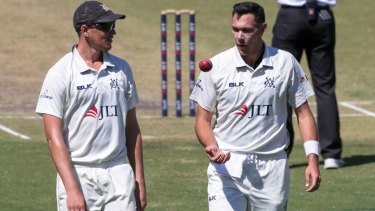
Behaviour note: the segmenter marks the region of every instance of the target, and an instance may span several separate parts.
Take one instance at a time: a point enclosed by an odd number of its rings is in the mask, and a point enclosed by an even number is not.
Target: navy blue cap
[[[90,25],[98,23],[105,23],[112,22],[118,19],[124,19],[126,16],[122,14],[114,14],[107,6],[100,2],[94,1],[86,1],[78,7],[75,12],[73,18],[73,24],[76,31],[79,31],[81,26],[84,25]]]

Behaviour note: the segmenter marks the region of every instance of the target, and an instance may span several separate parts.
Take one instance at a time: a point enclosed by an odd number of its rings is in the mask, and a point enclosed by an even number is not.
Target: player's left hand
[[[308,157],[308,163],[309,163],[305,173],[306,177],[306,187],[308,187],[309,188],[305,191],[308,192],[313,192],[319,189],[321,181],[321,177],[319,169],[319,160],[317,155],[313,154],[309,154]]]
[[[137,209],[137,211],[144,211],[145,208],[147,204],[147,199],[146,194],[145,185],[144,181],[136,181],[135,194]]]

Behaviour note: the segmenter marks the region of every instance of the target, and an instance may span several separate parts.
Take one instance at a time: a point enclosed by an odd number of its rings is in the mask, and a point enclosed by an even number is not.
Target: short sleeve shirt
[[[139,100],[131,69],[126,61],[112,55],[107,52],[103,52],[103,63],[99,71],[89,67],[84,61],[74,46],[72,51],[59,60],[48,72],[45,78],[39,97],[36,109],[36,113],[41,115],[46,114],[53,115],[63,120],[63,137],[68,151],[73,163],[78,164],[99,163],[122,159],[127,155],[125,131],[127,111],[133,108]]]
[[[309,83],[305,74],[298,62],[290,53],[274,48],[268,46],[264,43],[265,48],[263,57],[261,62],[255,70],[244,62],[239,53],[236,46],[219,54],[211,58],[213,65],[212,71],[206,72],[201,72],[198,78],[190,99],[198,103],[200,107],[208,111],[214,112],[216,108],[216,119],[213,129],[214,135],[218,145],[221,149],[230,151],[248,153],[271,154],[284,150],[289,142],[289,136],[286,129],[287,111],[287,103],[296,108],[302,105],[310,96],[314,95],[314,91]]]
[[[277,2],[278,3],[282,5],[297,6],[297,7],[302,6],[306,4],[306,0],[276,0]],[[335,6],[336,4],[336,0],[317,0],[317,4],[320,6]]]

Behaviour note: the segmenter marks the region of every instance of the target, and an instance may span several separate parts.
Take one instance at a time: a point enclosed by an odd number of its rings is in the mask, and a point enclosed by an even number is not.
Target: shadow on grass
[[[352,156],[343,158],[344,162],[344,168],[347,167],[356,166],[371,163],[375,163],[375,155],[354,155]],[[307,161],[303,163],[299,163],[290,165],[289,168],[293,168],[304,167],[308,165]],[[322,165],[325,163],[322,161],[321,160],[320,165]]]

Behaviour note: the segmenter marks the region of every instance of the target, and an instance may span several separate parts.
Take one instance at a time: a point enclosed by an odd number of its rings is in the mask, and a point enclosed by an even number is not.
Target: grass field
[[[239,1],[227,0],[186,1],[150,0],[106,0],[107,5],[116,12],[126,14],[127,18],[116,25],[117,34],[115,38],[112,53],[126,59],[132,67],[141,100],[137,112],[144,139],[144,159],[148,197],[148,210],[170,211],[175,210],[207,210],[206,189],[206,169],[208,162],[203,149],[198,142],[194,133],[194,117],[173,118],[174,113],[174,18],[168,16],[169,80],[169,118],[161,118],[160,105],[161,92],[160,65],[160,11],[169,8],[179,9],[188,8],[196,11],[196,60],[209,57],[234,45],[230,29],[232,4]],[[31,140],[24,140],[0,130],[0,210],[56,210],[55,187],[56,170],[53,165],[45,138],[41,118],[25,118],[36,117],[33,112],[43,79],[48,69],[61,57],[71,49],[77,38],[72,26],[72,14],[81,1],[68,0],[64,1],[32,0],[3,0],[0,9],[0,17],[3,22],[0,38],[0,125],[29,136]],[[375,118],[341,105],[341,133],[344,144],[343,157],[346,167],[336,170],[321,170],[323,179],[320,191],[313,193],[304,193],[304,174],[306,163],[300,137],[297,135],[293,153],[290,158],[291,176],[291,186],[288,206],[289,210],[375,210],[375,192],[373,187],[375,182]],[[354,1],[350,0],[340,0],[334,10],[336,21],[337,42],[336,49],[337,95],[338,101],[361,102],[369,102],[365,104],[354,104],[370,112],[375,113],[375,91],[374,78],[371,70],[375,65],[375,60],[370,57],[374,54],[375,39],[373,36],[375,29],[373,25],[375,1],[371,0]],[[184,108],[183,114],[188,115],[188,59],[187,16],[182,17],[183,66]],[[256,0],[265,7],[268,29],[264,39],[270,45],[272,36],[272,28],[278,8],[275,0]],[[306,61],[302,60],[302,65],[306,70]],[[313,111],[316,105],[312,104]]]

